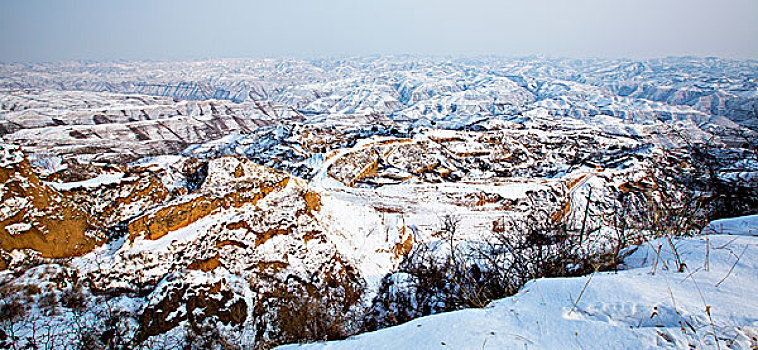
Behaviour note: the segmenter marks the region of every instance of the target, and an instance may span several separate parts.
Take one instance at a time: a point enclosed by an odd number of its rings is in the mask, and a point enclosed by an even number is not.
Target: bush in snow
[[[477,242],[456,242],[455,237],[459,220],[453,216],[446,216],[442,220],[438,234],[441,240],[430,244],[418,245],[404,260],[396,272],[385,276],[377,296],[374,300],[364,324],[365,330],[373,330],[405,322],[421,316],[465,308],[486,306],[490,301],[514,294],[531,278],[581,275],[592,271],[612,267],[614,261],[607,252],[591,253],[580,244],[580,235],[568,233],[564,223],[553,223],[549,217],[534,217],[523,220],[508,220],[505,224],[509,228],[493,232],[487,239]]]

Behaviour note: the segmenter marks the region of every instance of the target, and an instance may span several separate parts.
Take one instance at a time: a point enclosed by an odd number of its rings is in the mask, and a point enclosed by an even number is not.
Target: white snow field
[[[717,234],[675,241],[675,249],[687,266],[684,273],[676,272],[675,254],[666,240],[653,241],[635,248],[625,260],[624,269],[617,272],[600,272],[580,278],[544,278],[529,282],[517,295],[499,300],[482,309],[469,309],[420,318],[398,326],[356,336],[343,341],[284,346],[280,349],[304,348],[309,349],[636,349],[675,348],[755,349],[758,343],[758,300],[755,293],[758,288],[758,237]],[[755,230],[758,222],[754,216],[729,221]]]
[[[737,235],[758,236],[758,215],[751,215],[742,217],[717,220],[710,223],[707,228],[710,232],[724,233],[732,235]]]

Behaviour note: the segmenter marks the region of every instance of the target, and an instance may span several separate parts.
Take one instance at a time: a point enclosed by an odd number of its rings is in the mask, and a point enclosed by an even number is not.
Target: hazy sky
[[[98,0],[67,1],[63,0],[0,0],[0,61],[40,61],[80,59],[191,59],[212,57],[285,56],[299,57],[389,54],[477,55],[486,54],[521,56],[534,54],[575,57],[653,57],[681,55],[758,58],[758,0],[448,0],[278,0],[260,1],[140,0],[120,1]]]

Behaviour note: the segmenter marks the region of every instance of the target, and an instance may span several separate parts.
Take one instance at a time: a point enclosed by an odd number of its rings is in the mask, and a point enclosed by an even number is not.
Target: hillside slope
[[[676,249],[688,266],[687,271],[682,274],[671,269],[675,264],[671,247],[665,240],[657,240],[635,248],[625,260],[625,268],[617,272],[600,272],[580,278],[545,278],[531,281],[515,296],[499,300],[482,309],[470,309],[420,318],[405,324],[335,342],[284,346],[279,349],[510,349],[517,348],[540,349],[559,349],[614,348],[618,349],[689,348],[754,349],[758,344],[758,301],[751,297],[758,286],[758,238],[754,233],[758,223],[758,217],[753,216],[742,220],[743,229],[740,233],[754,232],[752,236],[713,235],[675,241]]]

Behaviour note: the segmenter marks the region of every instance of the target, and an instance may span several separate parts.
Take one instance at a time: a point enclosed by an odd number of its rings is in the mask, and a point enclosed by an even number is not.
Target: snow
[[[238,278],[252,314],[258,291],[248,286],[258,274],[252,263],[285,261],[289,265],[280,275],[308,276],[336,253],[368,283],[367,302],[376,291],[380,280],[403,259],[392,250],[410,237],[414,246],[437,243],[434,233],[446,213],[460,218],[460,241],[483,239],[499,220],[537,212],[554,213],[566,201],[572,205],[567,218],[581,221],[591,202],[611,205],[620,183],[647,178],[649,165],[680,142],[669,134],[675,130],[704,141],[713,126],[734,127],[748,117],[758,94],[755,81],[744,80],[745,72],[758,72],[757,63],[670,58],[627,65],[627,61],[546,59],[542,58],[454,60],[378,57],[374,58],[306,61],[284,60],[217,60],[192,62],[139,62],[0,66],[3,83],[13,88],[0,94],[2,121],[12,126],[2,138],[23,145],[30,163],[56,172],[72,159],[93,165],[131,161],[158,177],[172,195],[164,204],[140,199],[122,207],[119,219],[133,219],[200,194],[186,194],[185,161],[193,157],[209,160],[209,174],[199,192],[216,196],[231,193],[239,182],[276,182],[286,175],[262,166],[284,170],[305,180],[291,178],[287,186],[244,208],[220,209],[156,240],[122,237],[71,263],[83,271],[95,271],[102,256],[109,271],[106,282],[113,288],[156,282],[194,261],[216,255],[223,264],[208,275]],[[739,244],[755,235],[756,219],[714,222],[713,231],[743,235],[731,243],[712,235],[705,244],[713,250],[707,271],[689,259],[691,276],[667,272],[642,258],[641,249],[627,260],[628,271],[574,279],[543,279],[530,283],[519,295],[498,301],[489,308],[436,316],[326,347],[390,347],[394,342],[402,348],[424,347],[485,348],[498,347],[614,347],[616,340],[629,347],[707,345],[709,324],[689,281],[708,281],[703,291],[716,323],[730,319],[754,333],[754,306],[712,301],[719,292],[747,295],[731,285],[752,272],[741,265],[756,254]],[[725,181],[755,182],[758,162],[746,160],[718,174]],[[47,184],[62,191],[125,182],[124,174],[104,174],[88,181]],[[0,222],[30,206],[26,198],[9,197],[0,204]],[[15,166],[25,158],[19,147],[0,145],[0,166]],[[321,209],[307,214],[300,196],[304,188],[320,194]],[[254,234],[283,225],[292,223],[295,231],[258,242]],[[378,154],[377,171],[353,187],[345,185],[368,169]],[[676,335],[683,317],[694,317],[692,334]],[[745,340],[730,325],[716,324],[729,338]],[[242,245],[213,246],[222,236]],[[573,312],[568,310],[589,281],[588,288]],[[241,165],[240,159],[221,155],[243,156],[260,165]],[[324,239],[307,239],[301,234],[312,229]],[[224,225],[244,222],[252,227],[233,230]],[[24,224],[5,227],[23,233]],[[728,256],[720,247],[734,246]],[[742,258],[732,271],[731,261]],[[646,274],[654,266],[657,274]]]
[[[36,167],[41,168],[50,173],[54,173],[68,168],[68,164],[64,163],[62,156],[56,156],[45,153],[33,153],[29,155],[29,162]]]
[[[199,220],[182,228],[170,232],[158,239],[154,240],[146,239],[143,237],[137,237],[131,246],[131,252],[137,252],[162,251],[167,249],[171,245],[179,244],[190,241],[196,237],[201,233],[207,231],[210,227],[218,222],[222,222],[226,219],[235,215],[236,210],[229,210],[227,211],[215,212],[209,215],[207,219],[203,220]]]
[[[31,225],[28,223],[15,223],[17,224],[13,224],[5,226],[5,228],[11,236],[13,236],[21,234],[31,229]]]
[[[95,178],[82,181],[74,182],[61,183],[49,182],[45,182],[45,184],[54,188],[60,191],[66,191],[78,188],[83,188],[90,189],[99,187],[105,185],[120,183],[125,173],[106,173],[102,174]]]
[[[710,223],[706,228],[706,232],[711,232],[735,235],[758,236],[758,215],[752,215],[741,217],[716,220]]]
[[[333,195],[321,195],[322,206],[321,211],[317,214],[321,222],[329,223],[325,225],[338,251],[346,256],[350,261],[354,261],[368,284],[368,289],[373,291],[377,288],[382,277],[395,266],[390,252],[379,252],[376,248],[390,245],[385,240],[392,230],[393,235],[388,239],[392,239],[398,234],[399,226],[384,222],[384,218],[375,212],[371,211],[368,207],[335,197]],[[379,228],[386,227],[387,233]]]
[[[23,161],[24,157],[23,153],[20,151],[20,147],[18,146],[0,143],[0,167],[9,167],[14,165]]]
[[[172,165],[180,162],[185,158],[178,155],[163,155],[161,156],[149,157],[143,158],[133,163],[134,165],[149,166],[156,166],[168,169]]]
[[[753,297],[758,284],[758,238],[746,236],[712,235],[676,241],[676,249],[689,268],[685,273],[676,272],[672,247],[663,240],[653,241],[638,247],[625,259],[626,269],[617,272],[601,272],[578,278],[544,278],[531,281],[515,296],[495,301],[485,308],[464,310],[420,318],[402,325],[356,336],[343,341],[285,346],[281,349],[497,349],[625,348],[629,349],[676,348],[724,348],[747,349],[755,347],[755,338],[758,334],[758,299]]]
[[[4,221],[9,219],[16,215],[20,211],[25,208],[29,204],[29,200],[24,197],[12,197],[2,201],[0,204],[0,221]]]

